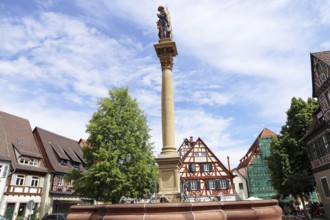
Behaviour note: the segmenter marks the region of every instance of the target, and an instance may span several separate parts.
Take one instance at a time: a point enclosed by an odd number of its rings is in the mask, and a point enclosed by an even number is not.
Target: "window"
[[[67,160],[61,159],[60,160],[60,164],[64,166],[66,166],[68,162]]]
[[[231,182],[227,179],[223,180],[223,179],[221,180],[215,180],[215,189],[228,189],[229,187],[229,182]]]
[[[40,161],[36,158],[20,157],[19,159],[19,163],[22,164],[37,166],[38,166],[39,162]]]
[[[212,169],[212,164],[205,164],[203,165],[204,171],[211,171]]]
[[[22,157],[19,159],[19,163],[22,164],[29,164],[29,159],[26,157]]]
[[[192,180],[188,182],[188,190],[199,190],[200,188],[200,180]]]
[[[199,156],[199,152],[194,152],[194,156],[197,157]]]
[[[38,161],[39,163],[38,159],[34,158],[31,158],[29,164],[34,166],[38,166]]]
[[[63,186],[63,177],[61,176],[59,177],[58,178],[58,186]]]
[[[202,151],[204,152],[201,152],[201,156],[204,157],[206,157],[206,152]]]
[[[322,137],[324,143],[325,151],[328,152],[329,152],[329,134],[324,134]]]
[[[329,198],[330,196],[330,190],[328,182],[326,177],[324,177],[320,178],[320,179],[324,193],[325,197]]]
[[[239,183],[239,189],[242,190],[244,189],[243,183]]]
[[[196,172],[196,165],[194,164],[189,164],[189,172]]]
[[[23,175],[18,175],[17,174],[16,185],[21,186],[23,185],[25,176]]]
[[[208,189],[215,189],[215,181],[213,180],[209,180],[208,183]]]
[[[227,188],[226,185],[226,181],[224,180],[220,180],[220,189],[226,189]]]
[[[80,164],[76,162],[72,162],[73,167],[75,168],[79,168],[79,166]]]
[[[34,187],[38,187],[39,177],[32,176],[34,177],[32,177],[31,186]]]
[[[197,189],[197,185],[196,181],[191,181],[191,190],[196,190]]]

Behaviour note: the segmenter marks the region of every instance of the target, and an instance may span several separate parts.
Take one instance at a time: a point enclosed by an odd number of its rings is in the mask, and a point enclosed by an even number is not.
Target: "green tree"
[[[153,155],[153,145],[150,141],[150,137],[146,119],[136,100],[130,97],[127,88],[116,88],[108,91],[109,97],[101,99],[98,103],[99,107],[90,120],[86,130],[89,134],[88,141],[91,147],[87,147],[83,148],[84,157],[87,163],[87,168],[84,173],[74,170],[68,175],[67,179],[75,182],[74,189],[76,194],[105,201],[118,202],[121,196],[137,197],[141,198],[145,194],[153,191],[156,183],[158,182],[158,170]]]
[[[314,179],[311,172],[311,165],[302,139],[306,132],[311,122],[314,113],[318,107],[318,102],[311,98],[309,98],[306,103],[303,99],[294,97],[291,101],[291,105],[287,112],[287,122],[282,128],[279,135],[271,141],[270,148],[271,154],[267,159],[267,164],[269,168],[271,180],[274,187],[278,192],[280,194],[284,196],[291,195],[295,197],[299,197],[303,199],[305,195],[313,191],[314,189]]]

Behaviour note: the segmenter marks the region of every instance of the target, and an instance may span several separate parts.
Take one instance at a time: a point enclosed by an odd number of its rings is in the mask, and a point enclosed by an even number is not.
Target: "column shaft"
[[[163,143],[162,154],[175,153],[176,153],[175,140],[174,109],[174,98],[173,94],[172,77],[172,73],[171,69],[167,68],[163,68],[162,71],[162,135]]]

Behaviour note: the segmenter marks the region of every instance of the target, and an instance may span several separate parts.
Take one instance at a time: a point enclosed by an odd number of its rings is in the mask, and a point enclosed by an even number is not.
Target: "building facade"
[[[268,128],[263,129],[245,155],[240,161],[237,170],[247,181],[248,197],[255,197],[263,199],[271,199],[277,194],[270,181],[270,176],[268,168],[265,162],[265,158],[270,155],[270,143],[272,139],[277,135]]]
[[[227,199],[235,200],[233,180],[234,176],[221,162],[204,142],[199,137],[195,142],[191,136],[190,139],[185,139],[178,150],[178,153],[181,158],[182,164],[180,168],[180,174],[181,192],[192,200],[209,200],[216,197],[218,199]]]
[[[8,152],[12,169],[8,177],[3,195],[1,199],[1,206],[0,214],[4,215],[7,219],[25,218],[34,219],[39,216],[37,210],[39,209],[43,192],[44,180],[48,170],[45,168],[42,156],[34,139],[29,121],[26,119],[15,116],[4,112],[0,112],[1,146],[2,151]]]
[[[65,181],[65,176],[73,169],[77,169],[84,172],[86,163],[83,157],[82,149],[79,145],[78,141],[73,140],[51,132],[38,127],[37,127],[32,131],[43,156],[45,163],[45,165],[49,171],[46,177],[48,183],[45,187],[40,211],[41,216],[47,213],[69,213],[69,209],[71,205],[75,205],[85,203],[91,204],[93,201],[89,199],[85,199],[73,195],[73,183]]]
[[[313,97],[317,98],[319,103],[320,108],[315,114],[313,121],[304,137],[304,142],[306,143],[306,147],[310,160],[312,166],[312,170],[320,197],[320,199],[324,207],[325,213],[327,218],[330,218],[330,125],[329,127],[330,119],[330,51],[311,53],[311,66]]]
[[[236,169],[231,170],[233,174],[236,177],[233,180],[234,184],[234,188],[236,192],[242,200],[244,200],[248,199],[248,192],[247,181],[245,177],[235,168]]]

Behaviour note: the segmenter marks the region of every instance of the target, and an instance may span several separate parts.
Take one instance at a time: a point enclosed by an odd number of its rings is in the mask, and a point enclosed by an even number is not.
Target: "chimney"
[[[190,136],[190,142],[193,142],[193,136]]]
[[[229,172],[230,170],[230,161],[229,156],[227,156],[228,168]]]

